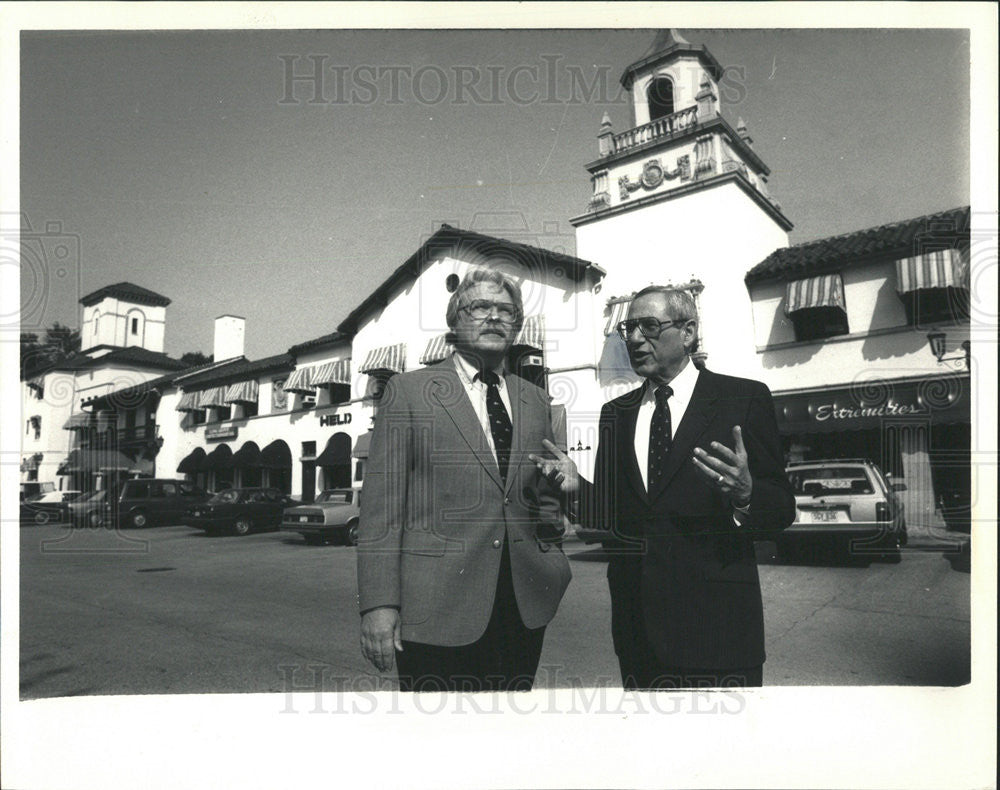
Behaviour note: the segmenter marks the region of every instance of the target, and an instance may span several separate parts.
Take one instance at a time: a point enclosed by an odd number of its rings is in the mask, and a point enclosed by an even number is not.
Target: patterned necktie
[[[665,470],[667,458],[671,446],[672,432],[670,409],[667,401],[673,395],[673,391],[668,385],[657,387],[654,393],[656,404],[650,423],[647,474],[647,491],[653,491],[658,484]]]
[[[487,386],[486,406],[499,469],[502,480],[506,483],[512,440],[513,430],[510,418],[499,392],[499,377],[494,371],[484,371],[475,376]]]

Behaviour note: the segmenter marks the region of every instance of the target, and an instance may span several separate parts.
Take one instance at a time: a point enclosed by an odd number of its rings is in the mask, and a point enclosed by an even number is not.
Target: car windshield
[[[68,495],[63,501],[70,502],[84,502],[96,496],[95,492],[84,492],[80,493],[73,493]]]
[[[788,470],[788,476],[795,494],[806,496],[829,495],[873,494],[874,490],[863,467],[853,466],[795,468]]]
[[[347,504],[352,502],[353,498],[353,491],[349,490],[327,490],[320,493],[316,498],[316,502],[321,503],[325,502],[330,503],[338,503]]]
[[[243,492],[235,489],[227,489],[212,496],[209,500],[210,503],[218,504],[223,503],[235,503],[239,501]]]
[[[106,495],[106,491],[102,490],[101,491],[93,492],[89,494],[82,495],[77,501],[83,501],[92,502],[99,501],[104,499]]]

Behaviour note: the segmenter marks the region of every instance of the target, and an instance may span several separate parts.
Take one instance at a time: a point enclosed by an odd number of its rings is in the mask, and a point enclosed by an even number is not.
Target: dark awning
[[[201,447],[197,447],[182,460],[178,466],[176,472],[186,474],[194,474],[198,472],[202,463],[206,456],[205,450]]]
[[[67,421],[63,425],[63,430],[81,430],[88,429],[93,423],[94,415],[86,412],[80,412],[71,415]]]
[[[774,402],[779,428],[782,434],[801,434],[876,429],[905,422],[939,424],[966,424],[970,422],[969,375],[946,377],[905,382],[873,381],[866,386],[831,388],[820,392],[775,394]]]
[[[264,448],[261,452],[261,461],[263,466],[270,468],[290,468],[292,464],[291,452],[287,444],[281,440],[275,440]]]
[[[353,452],[354,458],[361,459],[368,459],[370,446],[373,431],[369,431],[357,438]]]
[[[233,454],[229,445],[224,444],[220,444],[210,453],[205,456],[199,467],[201,471],[220,470],[226,470],[232,467]]]
[[[324,450],[316,459],[316,466],[329,466],[350,464],[351,460],[351,437],[345,433],[337,433],[332,436],[328,442]]]
[[[137,462],[117,450],[109,449],[104,450],[92,449],[83,450],[78,448],[71,451],[64,462],[59,467],[58,474],[82,473],[89,473],[94,474],[111,471],[130,471],[136,468]]]
[[[250,467],[262,467],[261,452],[257,444],[252,441],[247,441],[242,446],[239,451],[234,454],[232,460],[233,466]]]

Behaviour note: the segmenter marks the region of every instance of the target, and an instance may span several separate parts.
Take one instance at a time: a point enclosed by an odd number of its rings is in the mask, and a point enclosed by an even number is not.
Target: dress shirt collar
[[[672,412],[674,403],[682,403],[686,405],[690,400],[698,378],[698,371],[694,364],[689,360],[683,369],[668,383],[673,393],[670,400]],[[655,390],[658,385],[651,379],[646,379],[642,403],[649,403],[655,402]]]
[[[479,369],[460,354],[456,352],[453,355],[459,376],[466,388],[470,388],[478,383],[475,376],[479,373]],[[497,375],[499,379],[499,385],[502,389],[506,381],[502,364],[493,370]]]

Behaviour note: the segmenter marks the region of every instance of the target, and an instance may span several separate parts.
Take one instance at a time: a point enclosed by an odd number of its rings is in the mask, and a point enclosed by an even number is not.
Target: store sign
[[[891,400],[882,405],[840,406],[836,403],[819,403],[810,409],[811,416],[816,420],[822,422],[828,420],[846,420],[870,417],[887,417],[922,414],[929,414],[928,410],[920,404],[908,403],[898,403]]]
[[[352,423],[352,414],[348,412],[349,413],[334,413],[324,414],[320,416],[320,425],[325,426],[346,425]]]
[[[239,428],[235,425],[224,425],[205,428],[205,439],[208,441],[228,439],[236,438]]]
[[[969,422],[969,378],[942,378],[919,381],[894,382],[890,381],[867,382],[851,388],[833,388],[822,392],[776,395],[774,401],[777,420],[781,431],[786,434],[851,430],[863,430],[877,428],[890,421],[923,420],[932,424]]]

